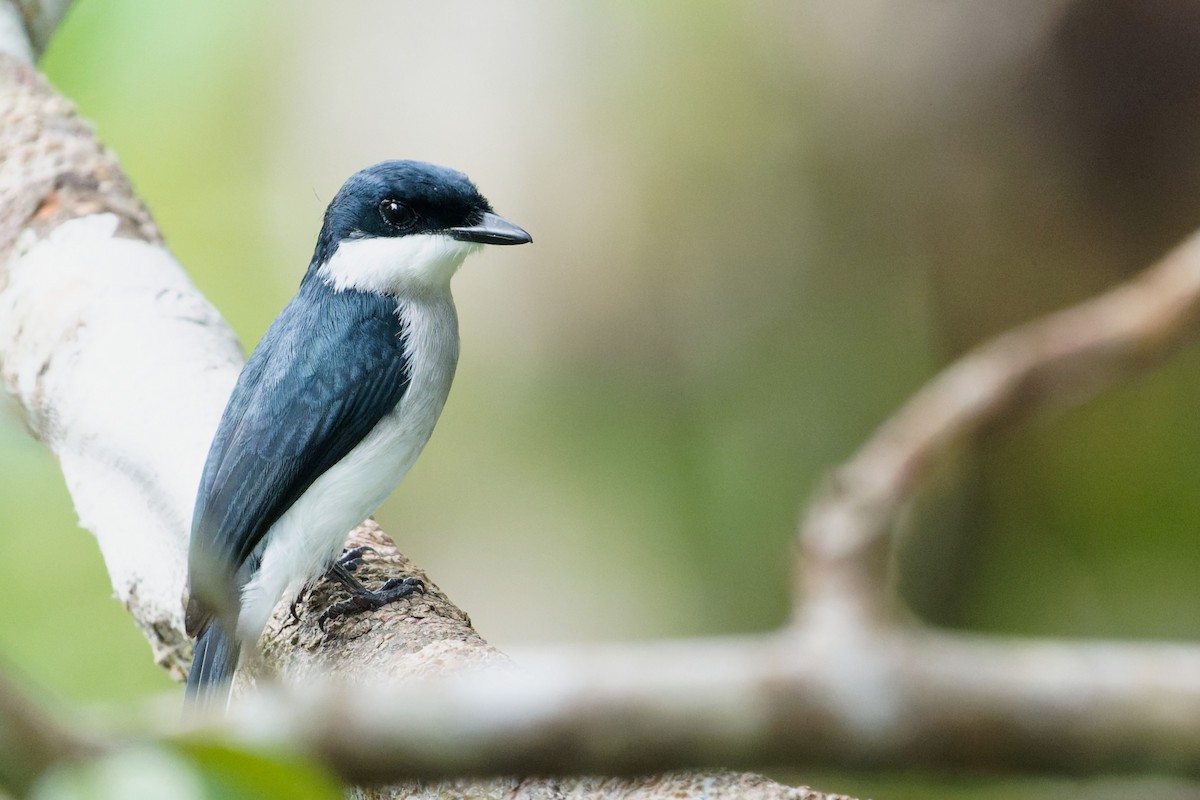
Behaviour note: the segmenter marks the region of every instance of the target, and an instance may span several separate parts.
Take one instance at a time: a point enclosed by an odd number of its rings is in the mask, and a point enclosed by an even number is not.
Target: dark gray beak
[[[483,214],[481,222],[475,226],[449,228],[448,232],[452,238],[460,241],[499,245],[513,245],[529,243],[533,240],[530,234],[518,226],[492,213],[488,212]]]

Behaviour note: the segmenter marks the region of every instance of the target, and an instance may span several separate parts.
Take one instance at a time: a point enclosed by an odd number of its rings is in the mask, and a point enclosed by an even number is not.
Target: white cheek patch
[[[331,258],[319,268],[318,274],[337,291],[352,289],[360,291],[393,294],[409,290],[445,288],[466,257],[480,248],[480,244],[459,241],[443,234],[416,234],[402,237],[376,237],[342,240]]]

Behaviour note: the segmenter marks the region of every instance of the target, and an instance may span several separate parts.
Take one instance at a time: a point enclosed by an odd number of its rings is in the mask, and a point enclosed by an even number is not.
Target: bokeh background
[[[78,0],[42,64],[115,151],[192,277],[251,347],[292,293],[307,263],[325,205],[348,174],[383,158],[412,157],[453,165],[471,175],[501,213],[532,231],[535,245],[476,256],[455,280],[464,348],[452,397],[427,452],[378,518],[497,646],[765,631],[785,621],[794,520],[819,479],[940,366],[986,336],[1110,286],[1145,265],[1200,223],[1200,3],[1170,0],[640,2],[287,2]],[[917,513],[902,554],[902,586],[913,611],[936,625],[1008,634],[1190,639],[1200,636],[1200,491],[1200,351],[1186,350],[1163,368],[1089,404],[1000,433],[963,457]],[[71,703],[120,703],[174,689],[112,594],[97,547],[77,523],[54,459],[27,435],[12,408],[0,422],[0,661]],[[1168,779],[1128,782],[987,776],[845,774],[810,765],[779,777],[870,797],[1119,797],[1196,797],[1200,788]]]

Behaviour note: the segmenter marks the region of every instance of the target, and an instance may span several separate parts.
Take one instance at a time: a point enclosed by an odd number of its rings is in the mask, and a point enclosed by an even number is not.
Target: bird
[[[242,369],[219,422],[204,465],[194,507],[188,556],[187,634],[196,640],[185,691],[189,707],[228,706],[231,681],[243,647],[255,644],[280,598],[328,572],[351,592],[351,600],[330,607],[321,618],[377,606],[423,590],[419,580],[393,578],[376,591],[367,590],[351,573],[362,551],[339,555],[348,532],[369,517],[400,483],[428,441],[447,398],[455,372],[459,350],[458,320],[449,284],[466,257],[488,245],[517,245],[532,242],[529,232],[497,215],[466,174],[421,161],[395,160],[376,164],[351,175],[327,206],[312,258],[296,293],[271,324]]]

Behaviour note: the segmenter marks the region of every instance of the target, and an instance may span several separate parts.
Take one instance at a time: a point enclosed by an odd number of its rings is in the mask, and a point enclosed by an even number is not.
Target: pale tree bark
[[[110,154],[67,102],[47,85],[30,63],[67,4],[30,5],[23,18],[7,0],[0,0],[0,375],[24,411],[29,429],[57,455],[83,527],[95,534],[116,592],[152,645],[157,662],[181,679],[191,654],[182,619],[190,512],[207,446],[242,362],[241,349],[217,311],[199,294],[163,244],[157,229]],[[405,559],[377,526],[369,522],[351,534],[348,544],[374,547],[359,575],[369,582],[378,575],[415,574],[424,579],[427,591],[416,599],[318,629],[316,619],[336,589],[322,582],[309,593],[296,622],[282,602],[260,642],[261,654],[238,674],[241,689],[261,678],[286,684],[307,683],[317,676],[368,686],[391,679],[416,679],[505,662],[431,580]],[[690,797],[823,798],[821,793],[781,785],[748,773],[664,773],[651,778],[469,779],[357,789],[361,797],[455,796],[554,797]],[[33,714],[9,686],[0,691],[1,726],[25,742],[29,764],[40,764],[58,741],[65,755],[81,757],[104,749],[97,743],[74,738]],[[327,753],[343,776],[381,781],[422,772],[402,766],[358,770]]]

